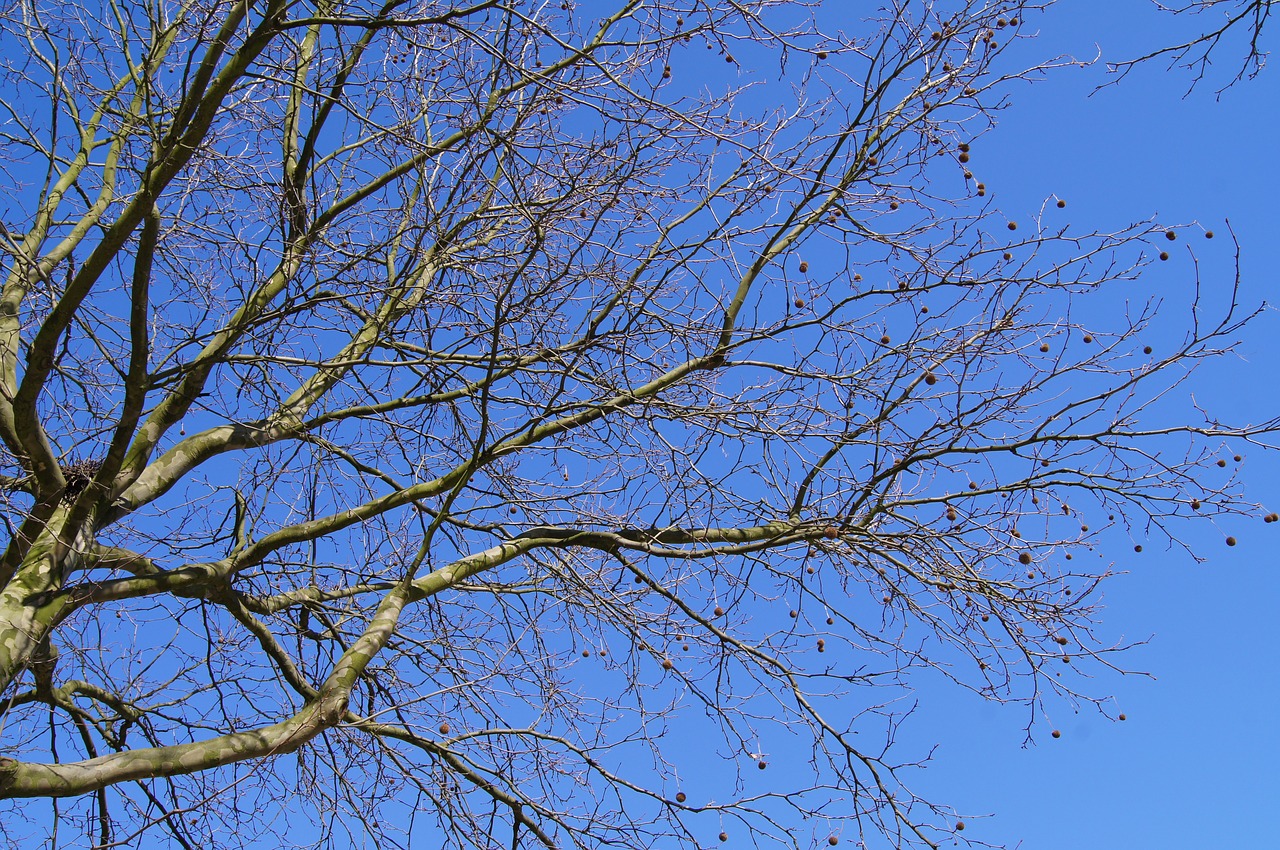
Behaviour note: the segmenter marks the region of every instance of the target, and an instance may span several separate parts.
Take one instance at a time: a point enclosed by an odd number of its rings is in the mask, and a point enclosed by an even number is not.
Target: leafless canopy
[[[1183,384],[1197,362],[1229,348],[1245,318],[1229,291],[1149,302],[1138,272],[1185,232],[1142,221],[1115,233],[1074,226],[1056,195],[1039,210],[1000,211],[981,178],[982,137],[1008,86],[1050,67],[1011,68],[1003,48],[1031,32],[1032,4],[956,0],[821,7],[793,1],[298,0],[17,0],[0,17],[5,195],[0,333],[0,424],[6,540],[0,572],[0,830],[9,842],[125,846],[298,846],[607,847],[808,846],[832,837],[905,846],[962,838],[951,812],[913,794],[894,740],[903,692],[920,676],[1028,707],[1032,735],[1047,692],[1077,700],[1072,676],[1111,658],[1091,630],[1095,588],[1108,562],[1079,557],[1100,541],[1171,545],[1183,518],[1246,511],[1222,446],[1268,430],[1224,425],[1190,406]]]

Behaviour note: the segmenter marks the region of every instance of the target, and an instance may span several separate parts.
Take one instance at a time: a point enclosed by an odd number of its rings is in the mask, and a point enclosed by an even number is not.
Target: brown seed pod
[[[825,60],[828,56],[827,51],[818,51],[816,55],[819,60]]]
[[[824,536],[828,539],[837,539],[839,536],[839,530],[834,527],[827,527],[824,531]]]
[[[669,659],[663,659],[662,666],[664,670],[669,670],[673,669],[673,662]]]
[[[1162,261],[1167,261],[1169,258],[1169,253],[1161,251],[1158,258]]]
[[[1190,503],[1191,508],[1196,511],[1200,510],[1201,506],[1201,502],[1197,499],[1192,499]]]
[[[1028,580],[1034,580],[1035,576],[1035,573],[1031,571],[1028,571],[1026,575]]]
[[[1026,565],[1030,564],[1032,561],[1032,557],[1028,552],[1024,552],[1020,554],[1018,559],[1021,564]]]
[[[1082,341],[1087,344],[1093,343],[1093,338],[1090,334],[1086,334],[1082,337]]]
[[[687,798],[686,794],[683,792],[679,792],[676,796],[677,803],[684,803]]]
[[[798,616],[798,612],[793,609],[789,611],[789,617],[795,620]]]
[[[1042,343],[1039,347],[1040,352],[1045,353],[1050,352],[1050,346],[1046,343]]]
[[[1058,730],[1054,730],[1051,732],[1051,736],[1056,739],[1061,737],[1061,732]]]
[[[797,309],[801,309],[805,306],[805,302],[803,298],[799,298],[797,297],[794,301],[794,305]]]
[[[831,846],[836,846],[839,842],[838,836],[832,835],[828,839],[828,844]]]
[[[718,837],[721,842],[724,842],[728,840],[728,834],[725,832],[721,832]]]
[[[937,378],[930,372],[926,372],[924,376],[924,381],[926,384],[931,386],[937,384]]]
[[[1149,355],[1153,353],[1153,348],[1150,346],[1144,346],[1143,353]]]
[[[1066,204],[1065,200],[1059,199],[1055,205],[1060,209],[1065,208]]]
[[[880,340],[881,344],[886,345],[890,344],[891,340],[889,336],[885,333]]]
[[[721,606],[717,605],[713,611],[714,616],[719,617],[724,615],[724,610]]]
[[[1231,536],[1227,536],[1225,541],[1227,546],[1235,546],[1237,542],[1235,537]]]
[[[827,625],[834,625],[835,621],[833,617],[828,617],[826,620]]]
[[[895,210],[899,209],[899,203],[896,201],[891,201],[889,205],[890,210]]]
[[[1123,721],[1127,720],[1126,714],[1122,713],[1121,712],[1118,716],[1119,721]]]
[[[1135,544],[1134,549],[1135,553],[1140,553],[1144,550],[1141,544]]]
[[[965,828],[965,823],[962,821],[958,821],[955,826],[956,831],[963,831]]]
[[[759,770],[765,770],[767,767],[767,762],[763,760],[757,761],[757,766]]]
[[[1003,253],[1003,258],[1005,261],[1009,261],[1013,259],[1013,255],[1008,252]]]
[[[958,146],[958,150],[964,153],[968,153],[971,149],[969,143],[960,143]]]
[[[808,269],[808,265],[807,261],[801,261],[799,264],[799,271],[804,274]]]
[[[1164,233],[1167,240],[1172,241],[1176,240],[1177,236],[1173,230],[1168,230]]]
[[[958,156],[958,161],[961,163],[965,163],[969,162],[970,158],[967,153],[960,153]]]
[[[442,722],[439,726],[439,732],[442,734],[449,734],[450,728],[448,722]]]
[[[584,649],[582,652],[582,657],[586,658],[591,656],[590,655],[590,651]]]
[[[1204,235],[1206,239],[1210,239],[1214,238],[1214,232],[1211,230],[1207,230]]]
[[[519,510],[517,506],[513,505],[509,507],[509,513],[513,515],[518,514]]]
[[[1225,468],[1227,465],[1227,461],[1224,459],[1219,459],[1217,462],[1217,466],[1220,468]]]
[[[946,516],[947,520],[951,521],[955,521],[957,518],[957,513],[953,508],[948,508],[946,512]]]
[[[1233,460],[1238,463],[1242,461],[1242,456],[1237,454],[1233,456]]]
[[[1012,231],[1017,230],[1017,223],[1012,221],[1007,223],[1007,228]]]

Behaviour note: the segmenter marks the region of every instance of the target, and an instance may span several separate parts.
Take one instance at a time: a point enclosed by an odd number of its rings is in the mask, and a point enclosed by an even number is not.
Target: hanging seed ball
[[[921,315],[922,314],[928,314],[929,310],[928,306],[923,306],[923,304],[920,308]]]
[[[968,153],[971,149],[969,143],[960,143],[958,146],[958,150],[963,153]]]
[[[1237,542],[1235,537],[1231,536],[1228,536],[1225,541],[1227,546],[1235,546]]]
[[[1217,466],[1220,468],[1225,468],[1227,464],[1226,459],[1219,459],[1217,462]]]
[[[683,792],[678,792],[675,799],[679,803],[684,803],[687,798],[686,794]]]
[[[808,269],[808,265],[807,261],[801,261],[799,264],[799,271],[804,274]]]
[[[1059,199],[1055,205],[1060,209],[1065,208],[1066,204],[1065,200]]]
[[[1242,456],[1237,454],[1233,456],[1233,460],[1238,463],[1242,461]]]
[[[446,722],[442,722],[439,726],[439,732],[442,734],[448,734],[450,730],[449,724]]]
[[[927,372],[924,377],[924,381],[926,384],[931,386],[937,384],[937,378],[931,372]]]
[[[1280,522],[1280,514],[1275,513],[1273,512],[1270,516],[1272,522]]]
[[[585,658],[590,657],[590,654],[589,650],[583,650],[581,654]]]
[[[688,643],[682,645],[682,651],[687,652],[691,649]]]
[[[810,566],[806,568],[806,572],[811,575],[815,573],[815,568],[812,566]]]
[[[662,662],[662,666],[664,670],[671,670],[674,666],[672,661],[669,659],[664,659]]]
[[[718,837],[721,842],[724,842],[728,840],[728,834],[725,832],[721,832]]]
[[[891,201],[889,205],[890,210],[895,210],[899,209],[899,203],[896,201]]]
[[[979,485],[975,482],[970,481],[968,486],[970,490],[977,490]]]
[[[880,338],[881,344],[886,345],[890,344],[891,338],[886,334]]]
[[[1032,561],[1032,557],[1028,552],[1024,552],[1020,554],[1018,559],[1021,564],[1026,565],[1030,564]]]
[[[1010,18],[1009,23],[1012,26],[1016,26],[1018,23],[1018,18],[1014,17]]]
[[[1010,231],[1013,231],[1017,229],[1017,222],[1009,221],[1007,226]]]
[[[827,527],[824,531],[824,536],[828,539],[837,539],[839,535],[838,529],[834,527]]]
[[[972,172],[965,170],[963,174],[965,180],[969,180],[973,178]]]
[[[965,163],[969,162],[970,158],[967,153],[960,153],[958,156],[958,161],[961,163]]]
[[[1165,236],[1167,240],[1172,241],[1176,240],[1177,237],[1175,232],[1171,230],[1165,231]]]
[[[989,615],[985,614],[981,615],[981,621],[984,622],[988,622],[989,620]]]
[[[827,625],[834,625],[835,621],[833,617],[828,617],[826,620]]]
[[[976,193],[979,197],[984,197],[986,193],[985,194],[985,189],[979,188]]]
[[[1193,510],[1200,510],[1201,506],[1201,502],[1197,499],[1192,499],[1190,505]]]
[[[886,595],[882,597],[882,602],[886,604],[887,604],[891,602],[891,597],[888,595]]]
[[[1143,549],[1142,544],[1138,544],[1133,547],[1135,548],[1134,549],[1135,553],[1141,553]]]
[[[1005,261],[1009,261],[1013,259],[1013,255],[1008,252],[1003,253],[1003,258]]]
[[[962,821],[957,821],[955,828],[958,831],[963,831],[965,828],[965,823]]]
[[[805,306],[805,302],[803,298],[797,298],[794,300],[794,304],[797,309],[803,308]]]
[[[1144,346],[1143,353],[1149,355],[1153,353],[1153,348],[1150,346]]]
[[[946,518],[950,521],[955,521],[957,517],[956,511],[952,508],[948,508],[946,512]]]
[[[1046,343],[1042,343],[1039,347],[1040,352],[1045,353],[1050,352],[1050,346]]]
[[[789,611],[789,617],[793,619],[794,619],[798,617],[798,612],[794,609]]]
[[[1169,253],[1161,251],[1158,258],[1162,261],[1167,261],[1169,258]]]
[[[730,54],[726,54],[725,59],[726,63],[730,63],[731,65],[735,61],[734,57]]]
[[[838,836],[832,835],[828,839],[828,844],[831,846],[836,846],[839,842]]]
[[[1121,712],[1118,716],[1119,721],[1123,721],[1127,720],[1126,714],[1122,713]]]
[[[1214,238],[1214,232],[1211,230],[1207,230],[1204,234],[1205,238],[1210,239]]]
[[[517,506],[512,505],[509,509],[509,513],[513,515],[518,514],[519,510]]]
[[[1031,571],[1028,571],[1026,575],[1028,580],[1034,580],[1035,576],[1035,573]]]
[[[724,615],[724,610],[721,606],[717,605],[713,611],[714,616],[719,617]]]
[[[1051,736],[1056,739],[1061,737],[1061,732],[1058,730],[1054,730],[1051,732]]]
[[[820,638],[817,642],[817,649],[819,653],[825,652],[825,641]]]
[[[855,273],[853,279],[855,282],[859,282],[863,279],[860,273]]]
[[[757,766],[759,770],[765,770],[767,767],[767,762],[763,760],[757,761]]]
[[[828,57],[828,51],[818,51],[817,56],[818,59],[823,60]]]
[[[868,165],[874,166],[878,164],[878,158],[873,155],[867,158]]]

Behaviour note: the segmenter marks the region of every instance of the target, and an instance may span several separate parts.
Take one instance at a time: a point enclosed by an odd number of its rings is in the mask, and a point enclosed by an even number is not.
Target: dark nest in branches
[[[66,482],[62,497],[63,502],[70,502],[80,495],[90,483],[102,466],[102,461],[98,459],[81,459],[60,466],[61,471]]]

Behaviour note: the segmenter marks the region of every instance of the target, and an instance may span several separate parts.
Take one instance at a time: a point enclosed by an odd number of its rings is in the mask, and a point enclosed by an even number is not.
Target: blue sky
[[[1200,522],[1180,529],[1204,563],[1158,546],[1133,556],[1118,544],[1106,552],[1126,574],[1105,589],[1104,637],[1151,642],[1125,655],[1126,666],[1155,677],[1104,675],[1091,682],[1092,693],[1111,693],[1127,722],[1110,722],[1094,713],[1050,706],[1063,738],[1053,741],[1038,730],[1035,743],[1025,747],[1026,709],[990,705],[952,689],[924,694],[910,734],[939,743],[934,762],[914,781],[915,790],[982,818],[967,818],[966,838],[1042,850],[1077,848],[1212,848],[1276,846],[1273,814],[1280,802],[1280,737],[1273,708],[1280,700],[1280,663],[1272,646],[1280,594],[1275,532],[1258,518],[1218,526]],[[1139,55],[1213,20],[1172,18],[1143,0],[1073,0],[1030,20],[1042,37],[1019,49],[1040,56],[1063,53],[1102,61],[1012,89],[1012,104],[975,154],[975,164],[1003,210],[1032,211],[1052,192],[1068,199],[1074,222],[1107,228],[1152,217],[1168,224],[1198,222],[1222,235],[1228,217],[1242,247],[1242,304],[1251,305],[1276,298],[1275,249],[1280,243],[1276,212],[1280,184],[1274,141],[1280,136],[1280,78],[1274,68],[1216,95],[1243,59],[1238,40],[1222,45],[1207,79],[1188,94],[1192,75],[1157,61],[1136,69],[1122,84],[1095,91],[1108,78],[1104,62]],[[1197,399],[1229,419],[1257,421],[1277,414],[1274,371],[1280,363],[1279,318],[1270,310],[1240,337],[1239,358],[1202,367],[1191,387]],[[1280,456],[1247,450],[1241,473],[1251,500],[1280,507]],[[1233,244],[1222,238],[1192,244],[1208,292],[1231,284]],[[1143,290],[1184,285],[1195,269],[1182,249],[1143,277]],[[1225,547],[1224,533],[1240,538],[1238,547]]]

